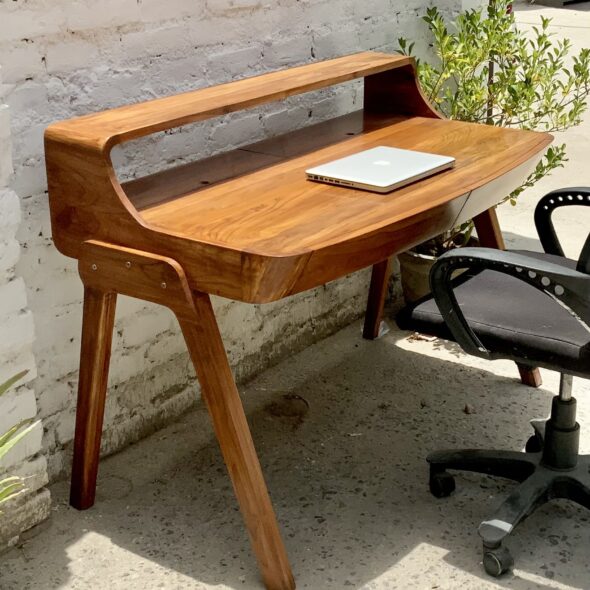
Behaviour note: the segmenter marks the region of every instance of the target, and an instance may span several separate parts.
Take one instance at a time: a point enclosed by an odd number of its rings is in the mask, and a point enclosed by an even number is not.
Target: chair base
[[[430,491],[437,497],[449,496],[455,488],[454,477],[445,470],[465,470],[503,477],[521,482],[490,518],[480,524],[479,533],[483,541],[483,561],[486,572],[493,576],[499,576],[511,568],[513,564],[513,560],[503,542],[516,526],[538,507],[550,500],[558,498],[566,498],[590,509],[590,455],[578,456],[576,465],[568,469],[560,469],[547,465],[547,452],[520,452],[489,450],[463,450],[459,451],[440,451],[432,453],[427,457],[430,467]]]

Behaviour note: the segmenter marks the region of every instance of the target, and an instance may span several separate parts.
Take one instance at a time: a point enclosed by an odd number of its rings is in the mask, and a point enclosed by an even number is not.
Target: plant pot
[[[409,250],[398,255],[400,266],[400,270],[402,289],[406,303],[411,303],[427,295],[431,292],[429,280],[430,270],[439,256],[420,254],[412,250]],[[479,246],[479,240],[475,237],[471,237],[467,245],[470,247],[475,247]],[[452,272],[451,278],[455,278],[461,275],[466,270],[460,268]]]
[[[430,293],[429,277],[430,271],[437,257],[429,255],[419,254],[410,250],[399,254],[400,270],[402,289],[406,303],[411,303]]]

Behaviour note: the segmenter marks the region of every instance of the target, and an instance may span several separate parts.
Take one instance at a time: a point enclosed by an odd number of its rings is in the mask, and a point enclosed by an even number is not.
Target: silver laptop
[[[453,167],[456,161],[452,157],[383,146],[379,146],[306,170],[307,177],[309,180],[382,193],[388,192]]]

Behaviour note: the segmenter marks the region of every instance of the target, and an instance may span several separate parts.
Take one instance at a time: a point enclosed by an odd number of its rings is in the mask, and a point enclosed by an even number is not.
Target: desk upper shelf
[[[356,79],[369,77],[403,67],[409,68],[413,72],[413,59],[406,56],[366,52],[292,68],[180,94],[124,106],[55,123],[47,129],[50,136],[91,146],[107,147],[153,133],[287,98],[294,95],[324,88]]]

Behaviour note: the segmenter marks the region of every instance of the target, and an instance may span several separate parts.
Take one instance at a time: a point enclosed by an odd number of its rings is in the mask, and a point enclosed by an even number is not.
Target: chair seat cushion
[[[471,327],[487,349],[497,354],[526,363],[586,376],[590,375],[590,332],[563,307],[548,295],[513,277],[496,271],[486,270],[472,276],[463,275],[454,279],[455,295],[464,314]],[[397,321],[400,328],[434,335],[450,340],[454,340],[444,322],[433,297],[429,296],[405,308],[398,314]],[[576,261],[543,253],[514,251],[572,268],[576,268]]]

